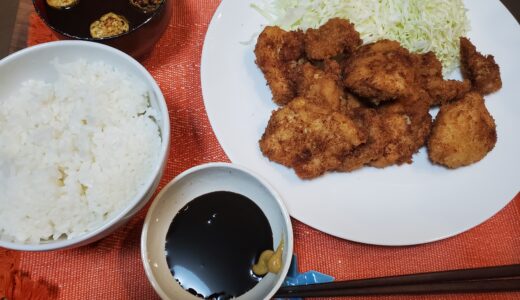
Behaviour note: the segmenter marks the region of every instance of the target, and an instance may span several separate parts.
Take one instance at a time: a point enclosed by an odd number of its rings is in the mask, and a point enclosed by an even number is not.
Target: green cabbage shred
[[[470,28],[469,20],[462,0],[302,0],[265,0],[259,4],[250,5],[261,14],[271,25],[275,25],[287,30],[317,28],[331,18],[336,17],[348,19],[354,24],[365,44],[382,39],[389,39],[399,41],[404,47],[413,52],[419,53],[434,52],[443,65],[443,72],[446,76],[459,66],[459,37],[466,35]]]

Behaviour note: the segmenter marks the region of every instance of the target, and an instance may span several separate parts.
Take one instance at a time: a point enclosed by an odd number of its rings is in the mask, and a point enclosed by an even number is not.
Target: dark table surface
[[[32,0],[0,0],[0,58],[1,58],[8,54],[26,47],[27,32],[28,24],[28,16],[33,11]],[[520,0],[501,0],[520,23]],[[469,1],[493,1],[491,0],[466,0]]]
[[[520,21],[520,1],[518,0],[501,0],[504,4],[516,18],[519,23]]]

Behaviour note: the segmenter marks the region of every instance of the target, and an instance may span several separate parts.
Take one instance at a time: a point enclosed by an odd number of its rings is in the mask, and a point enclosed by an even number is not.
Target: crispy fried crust
[[[473,90],[474,90],[484,95],[497,91],[502,87],[502,84],[499,67],[496,63],[492,55],[485,56],[478,52],[469,39],[462,37],[460,39],[461,69],[464,77],[471,80]]]
[[[387,131],[387,125],[384,118],[376,112],[374,108],[361,107],[352,108],[350,112],[360,126],[367,131],[367,142],[357,147],[351,152],[345,156],[338,170],[348,172],[353,171],[369,164],[383,155],[384,148],[390,141]]]
[[[353,52],[355,49],[361,45],[362,41],[359,34],[355,29],[353,24],[346,20],[337,18],[332,18],[319,28],[317,29],[308,29],[305,35],[305,51],[308,58],[316,60],[321,60],[339,55],[340,54]]]
[[[432,162],[451,168],[456,168],[472,164],[479,161],[483,158],[494,148],[497,138],[495,123],[485,106],[484,101],[481,95],[475,92],[472,92],[465,95],[463,99],[441,106],[440,110],[434,122],[432,132],[427,145],[429,157]]]
[[[413,91],[411,88],[415,81],[414,59],[406,49],[400,46],[398,42],[386,40],[380,40],[380,41],[362,46],[347,60],[344,72],[344,83],[346,87],[359,96],[369,99],[376,104],[380,102],[392,100],[402,97],[409,96]]]
[[[432,119],[429,113],[429,105],[431,101],[428,94],[423,90],[417,89],[409,96],[401,98],[394,102],[383,106],[377,109],[384,123],[386,137],[388,141],[384,147],[382,155],[370,163],[370,165],[380,168],[395,164],[412,163],[412,157],[424,144],[430,132],[432,123]]]
[[[421,87],[427,91],[432,100],[432,106],[446,103],[455,99],[461,98],[465,94],[471,90],[471,84],[469,80],[457,81],[459,80],[444,80],[442,73],[442,65],[433,52],[429,52],[424,54],[416,54],[417,64],[417,80]]]
[[[294,72],[294,80],[297,84],[297,95],[305,98],[315,104],[325,106],[330,108],[333,110],[338,110],[340,105],[340,100],[343,94],[343,89],[339,82],[334,70],[327,72],[316,67],[309,63],[305,63],[300,65],[297,72]]]
[[[286,32],[278,27],[266,26],[259,36],[255,47],[256,63],[263,73],[272,92],[274,102],[280,105],[284,105],[296,96],[296,85],[291,79],[291,74],[297,65],[297,60],[301,58],[304,53],[303,32],[299,31]]]
[[[266,129],[260,141],[260,148],[263,154],[271,160],[295,169],[296,173],[300,178],[309,179],[322,175],[326,171],[338,169],[343,158],[357,146],[365,142],[366,137],[363,131],[353,120],[342,114],[312,103],[304,98],[296,98],[285,106],[273,112]]]
[[[464,96],[465,94],[471,90],[471,84],[469,80],[460,81],[458,80],[450,80],[436,79],[432,78],[434,79],[427,80],[424,86],[433,101],[432,100],[431,106],[436,106],[447,103],[454,100]]]
[[[423,146],[431,128],[431,117],[429,113],[429,105],[431,101],[428,94],[423,89],[417,89],[411,96],[398,99],[390,103],[385,103],[375,107],[371,107],[361,100],[347,93],[340,110],[353,118],[367,131],[367,141],[353,150],[350,154],[346,156],[339,170],[344,171],[352,171],[364,166],[369,165],[380,168],[395,164],[411,163],[413,154],[417,152],[419,148]]]

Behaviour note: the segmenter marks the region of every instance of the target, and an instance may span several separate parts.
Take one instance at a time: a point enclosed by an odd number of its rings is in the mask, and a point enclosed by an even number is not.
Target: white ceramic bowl
[[[60,63],[75,61],[81,58],[89,62],[102,61],[117,68],[121,71],[131,74],[140,81],[146,84],[151,92],[151,104],[160,114],[161,120],[157,121],[161,131],[162,143],[158,160],[151,173],[147,176],[145,184],[138,191],[122,210],[96,229],[79,236],[69,239],[61,239],[43,242],[39,244],[24,244],[5,241],[0,240],[0,247],[18,250],[33,251],[38,251],[71,248],[87,244],[105,237],[127,221],[147,203],[156,189],[164,170],[168,154],[170,135],[170,128],[168,110],[162,92],[153,78],[142,65],[126,54],[114,48],[93,42],[79,41],[58,41],[30,47],[14,53],[0,61],[0,101],[10,95],[14,90],[19,88],[20,83],[29,79],[37,79],[52,82],[57,76],[57,72],[50,62],[58,57]]]
[[[266,216],[271,227],[274,245],[278,245],[283,237],[284,245],[282,257],[282,270],[277,274],[269,273],[257,284],[250,290],[236,299],[270,299],[281,285],[288,271],[293,251],[293,237],[290,217],[280,197],[267,182],[251,172],[239,166],[226,163],[209,163],[188,170],[180,174],[166,186],[162,190],[152,204],[145,219],[141,240],[141,254],[146,274],[153,287],[162,299],[173,299],[177,300],[186,299],[201,300],[186,291],[175,281],[168,267],[165,255],[165,246],[166,234],[173,219],[179,210],[196,197],[215,191],[229,191],[244,195],[257,204]],[[196,249],[192,252],[196,255]]]

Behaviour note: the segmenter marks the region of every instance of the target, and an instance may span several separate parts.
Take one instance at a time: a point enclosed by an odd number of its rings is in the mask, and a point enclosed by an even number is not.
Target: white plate
[[[502,4],[497,1],[466,1],[472,28],[469,36],[481,52],[493,54],[501,68],[503,88],[495,94],[486,97],[486,105],[497,122],[498,140],[496,148],[480,162],[468,167],[452,170],[432,165],[428,160],[424,148],[414,156],[414,164],[382,169],[366,168],[350,173],[331,173],[310,181],[300,180],[292,170],[270,161],[260,153],[258,142],[275,107],[263,75],[254,63],[255,37],[267,22],[250,6],[251,0],[224,0],[215,13],[206,36],[202,54],[201,76],[203,96],[210,122],[221,145],[231,161],[250,168],[269,180],[280,193],[293,217],[324,232],[353,241],[382,245],[407,245],[424,243],[449,237],[474,227],[489,218],[505,206],[519,192],[520,150],[520,89],[519,73],[520,34],[519,25]]]

